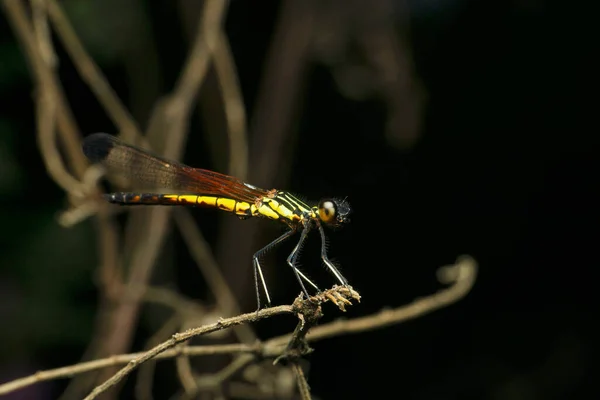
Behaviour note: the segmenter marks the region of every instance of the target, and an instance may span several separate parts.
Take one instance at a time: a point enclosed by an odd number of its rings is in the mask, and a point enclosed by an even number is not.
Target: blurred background
[[[256,309],[251,254],[282,233],[282,227],[265,220],[239,220],[212,210],[191,209],[189,214],[101,207],[89,189],[84,196],[67,178],[61,185],[50,171],[57,158],[71,177],[81,183],[91,176],[78,148],[81,138],[93,132],[121,133],[129,141],[142,145],[137,133],[144,132],[153,149],[191,165],[233,174],[259,187],[286,189],[312,202],[326,196],[347,197],[353,209],[351,224],[341,230],[328,231],[329,253],[363,299],[342,316],[352,318],[403,305],[442,288],[435,278],[436,269],[467,253],[479,262],[479,275],[472,291],[457,303],[416,320],[379,330],[316,342],[305,366],[314,398],[493,399],[585,399],[595,387],[591,367],[597,361],[598,331],[593,271],[598,267],[593,212],[598,165],[595,108],[587,97],[592,77],[593,15],[569,3],[534,0],[490,1],[449,0],[301,1],[178,1],[106,0],[24,1],[4,0],[0,22],[0,203],[0,382],[110,354],[139,351],[177,331],[211,321],[215,316]],[[173,361],[159,361],[145,393],[135,373],[113,396],[128,398],[175,398],[182,393]],[[69,25],[132,117],[123,116],[88,85],[63,38],[68,37]],[[263,262],[274,304],[290,304],[300,290],[285,260],[296,242],[292,240],[266,255]],[[11,399],[77,398],[107,376],[98,373],[82,378],[41,383],[5,396]],[[38,50],[65,98],[44,108],[39,80],[45,88],[52,79],[39,75],[27,52],[19,14],[32,22],[40,44]],[[335,283],[319,263],[319,236],[313,233],[301,256],[301,268],[324,288]],[[293,317],[277,317],[253,325],[250,334],[264,339],[294,330]],[[233,294],[223,306],[200,265],[217,264]],[[150,285],[157,291],[134,307],[124,306],[120,281],[127,287]],[[191,220],[209,245],[198,258],[183,233]],[[195,373],[213,373],[226,366],[229,358],[193,358]],[[227,343],[236,339],[230,332],[194,343]],[[101,183],[100,190],[118,190],[127,186],[116,178]],[[292,398],[247,391],[232,398]],[[321,324],[341,316],[332,306]],[[179,323],[166,324],[179,313]]]

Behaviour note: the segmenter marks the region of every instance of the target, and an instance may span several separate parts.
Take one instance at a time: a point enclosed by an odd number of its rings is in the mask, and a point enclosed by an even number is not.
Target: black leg
[[[329,259],[326,252],[326,238],[324,230],[320,223],[318,227],[321,237],[321,257],[323,261],[330,271],[342,285],[347,286],[348,282],[339,271],[335,266]]]
[[[310,297],[302,281],[301,277],[303,278],[314,287],[318,289],[315,284],[310,281],[306,276],[299,271],[295,264],[298,253],[302,246],[307,236],[309,230],[306,226],[302,231],[301,236],[297,244],[293,250],[287,258],[287,262],[291,267],[303,291],[307,298]]]
[[[260,257],[269,250],[280,243],[291,237],[296,231],[295,229],[291,229],[255,253],[253,257],[253,264],[255,285],[257,300],[258,310],[260,310],[260,294],[258,282],[259,277],[265,293],[267,303],[267,307],[271,305],[271,300],[259,261]]]

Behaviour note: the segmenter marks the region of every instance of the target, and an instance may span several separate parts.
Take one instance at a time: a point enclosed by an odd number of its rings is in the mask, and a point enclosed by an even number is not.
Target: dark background
[[[592,195],[598,177],[595,92],[591,89],[593,48],[597,43],[591,14],[571,3],[539,0],[487,1],[453,0],[393,2],[390,15],[407,60],[411,85],[402,96],[410,102],[396,108],[419,121],[414,140],[394,135],[394,126],[402,127],[402,114],[393,113],[380,87],[353,98],[340,89],[338,69],[314,54],[308,61],[286,148],[290,153],[274,181],[253,184],[288,189],[313,201],[323,196],[347,196],[353,210],[351,225],[329,235],[330,253],[363,298],[345,317],[365,315],[412,301],[441,289],[434,278],[437,267],[454,262],[458,255],[471,254],[480,263],[479,277],[472,292],[458,303],[417,320],[373,332],[349,335],[315,343],[308,377],[314,395],[320,398],[376,397],[406,399],[587,399],[595,387],[591,367],[597,362],[596,284],[591,272],[598,267],[595,212],[598,203]],[[36,147],[33,86],[20,48],[5,18],[0,19],[0,380],[4,382],[40,370],[78,363],[93,329],[97,298],[93,277],[96,263],[94,231],[91,219],[69,229],[58,226],[55,216],[68,206],[64,193],[49,179]],[[118,2],[64,2],[81,39],[143,127],[156,95],[168,93],[181,68],[190,41],[177,2],[136,2],[142,17],[119,12]],[[231,1],[225,26],[233,53],[245,104],[250,120],[281,3]],[[60,76],[83,134],[116,131],[57,43]],[[160,81],[149,81],[145,96],[132,96],[132,62],[117,47],[123,40],[133,47],[137,39],[126,34],[129,19],[144,23],[149,42],[155,43],[158,70],[148,75],[160,77]],[[191,298],[206,299],[205,286],[177,233],[172,231],[165,256],[174,260],[169,275],[180,291]],[[283,263],[294,242],[282,247],[265,260],[275,303],[286,304],[299,292],[290,270]],[[201,116],[194,115],[186,148],[184,162],[201,167],[223,170],[227,153],[209,153]],[[250,259],[234,267],[241,272],[230,276],[244,311],[254,307]],[[192,210],[208,240],[215,248],[232,248],[228,241],[216,243],[223,217],[210,210]],[[67,383],[64,381],[42,384],[15,393],[6,398],[56,398]],[[303,254],[302,265],[322,286],[332,283],[319,275],[317,234],[312,237]],[[336,66],[359,65],[370,71],[357,37],[348,40]],[[255,328],[262,339],[293,330],[293,322],[285,318],[260,323]],[[257,223],[262,226],[256,249],[280,232],[267,221],[234,221],[240,225]],[[146,333],[142,317],[133,351],[141,348]],[[143,49],[135,57],[141,74],[145,64]],[[390,123],[391,115],[401,115],[398,126]],[[377,73],[367,74],[366,84],[377,80]],[[334,309],[325,320],[338,317]]]

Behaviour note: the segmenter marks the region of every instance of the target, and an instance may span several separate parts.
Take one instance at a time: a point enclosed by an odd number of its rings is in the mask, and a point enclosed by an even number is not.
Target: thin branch
[[[67,378],[76,375],[109,367],[118,366],[129,363],[143,356],[146,352],[133,353],[113,356],[97,360],[79,363],[74,365],[38,372],[33,375],[8,382],[4,384],[0,385],[0,395],[6,394],[14,391],[40,382],[53,380],[61,378]],[[228,345],[206,346],[178,347],[166,351],[156,356],[155,359],[171,359],[180,355],[197,356],[221,354],[252,353],[258,351],[258,345],[236,344],[226,344]]]
[[[63,162],[55,141],[56,117],[56,106],[53,101],[52,94],[47,85],[39,84],[36,98],[37,114],[36,120],[37,126],[37,140],[40,153],[50,176],[58,185],[68,193],[80,195],[80,184],[67,170]],[[48,26],[45,0],[32,0],[33,29],[38,47],[40,62],[44,64],[44,68],[50,71],[55,71],[56,60]]]
[[[222,94],[223,104],[227,128],[229,147],[229,160],[228,173],[242,180],[246,180],[247,176],[248,160],[248,148],[246,119],[247,119],[240,87],[238,80],[232,53],[227,38],[222,31],[217,40],[216,46],[213,50],[213,57],[218,83]]]
[[[40,92],[48,94],[54,104],[56,112],[56,120],[62,141],[66,148],[66,155],[77,176],[83,175],[87,165],[85,158],[80,150],[79,139],[79,129],[73,116],[63,91],[56,76],[44,61],[44,57],[41,53],[38,43],[34,35],[34,29],[27,16],[23,2],[19,0],[3,0],[2,4],[5,10],[5,14],[13,29],[31,69],[32,75]],[[56,173],[59,177],[57,183],[66,190],[78,191],[72,179],[66,178],[69,174],[66,170],[56,163],[55,150],[50,149],[48,154],[42,153],[52,179]],[[44,134],[44,140],[53,141],[49,144],[54,146],[53,138]],[[50,130],[51,135],[55,132]]]

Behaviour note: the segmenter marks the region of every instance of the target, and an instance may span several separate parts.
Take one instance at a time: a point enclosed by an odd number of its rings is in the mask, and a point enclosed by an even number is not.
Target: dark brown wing
[[[100,163],[112,170],[118,171],[138,182],[148,184],[154,187],[194,194],[212,195],[226,197],[248,202],[253,202],[258,198],[270,195],[268,191],[249,185],[234,177],[208,170],[189,167],[179,162],[168,160],[136,147],[126,144],[114,136],[103,133],[95,133],[85,138],[83,142],[83,151],[87,158],[94,163]]]

